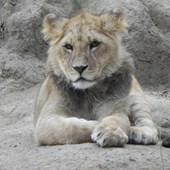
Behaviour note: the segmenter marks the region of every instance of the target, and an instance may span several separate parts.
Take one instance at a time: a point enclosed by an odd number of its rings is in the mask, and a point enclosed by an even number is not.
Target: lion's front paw
[[[116,129],[114,129],[110,127],[105,127],[99,126],[95,128],[91,136],[92,141],[96,142],[99,146],[104,147],[122,146],[124,146],[128,141],[128,137],[123,130],[119,127]]]
[[[132,127],[130,128],[129,139],[129,143],[136,144],[145,144],[143,145],[156,144],[158,141],[158,134],[156,129],[155,128],[147,127]]]

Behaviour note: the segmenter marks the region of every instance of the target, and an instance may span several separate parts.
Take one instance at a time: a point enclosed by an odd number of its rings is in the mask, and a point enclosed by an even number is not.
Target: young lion
[[[100,16],[96,16],[83,12],[76,16],[70,19],[62,18],[56,18],[55,14],[50,14],[45,17],[43,24],[43,31],[45,39],[49,41],[48,60],[47,62],[48,74],[40,90],[37,100],[34,114],[35,134],[37,142],[41,145],[68,144],[73,144],[93,141],[102,147],[123,146],[128,142],[138,144],[156,144],[158,139],[157,134],[157,130],[149,114],[150,110],[145,102],[140,86],[135,78],[133,74],[133,61],[122,46],[120,33],[126,30],[127,26],[122,13],[120,10],[116,10],[110,14],[105,14]]]

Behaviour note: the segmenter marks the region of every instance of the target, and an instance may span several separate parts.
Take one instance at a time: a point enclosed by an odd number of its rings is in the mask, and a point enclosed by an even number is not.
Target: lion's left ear
[[[109,31],[114,32],[123,32],[127,29],[127,25],[128,26],[126,21],[124,17],[123,9],[119,8],[117,8],[107,14],[104,14],[100,16],[103,23],[103,28]]]

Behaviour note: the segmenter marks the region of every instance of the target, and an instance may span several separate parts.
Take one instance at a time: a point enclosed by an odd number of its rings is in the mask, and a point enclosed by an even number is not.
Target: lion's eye
[[[68,50],[73,50],[73,46],[72,45],[67,43],[67,45],[66,43],[63,47]]]
[[[102,43],[96,40],[95,40],[91,42],[89,47],[91,48],[89,49],[92,49],[97,47]]]

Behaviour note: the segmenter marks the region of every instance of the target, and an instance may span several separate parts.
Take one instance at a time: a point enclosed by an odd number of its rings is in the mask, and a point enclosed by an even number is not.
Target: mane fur
[[[98,82],[94,87],[87,89],[84,90],[76,89],[71,85],[71,82],[69,82],[64,78],[66,77],[59,77],[53,74],[53,78],[56,85],[62,92],[64,96],[66,108],[73,111],[85,110],[89,112],[93,109],[93,105],[98,102],[100,102],[103,100],[110,100],[115,101],[122,98],[126,97],[129,93],[131,86],[132,76],[131,76],[133,72],[133,66],[132,61],[129,57],[128,60],[124,61],[119,69],[109,77],[107,77],[101,81]]]

